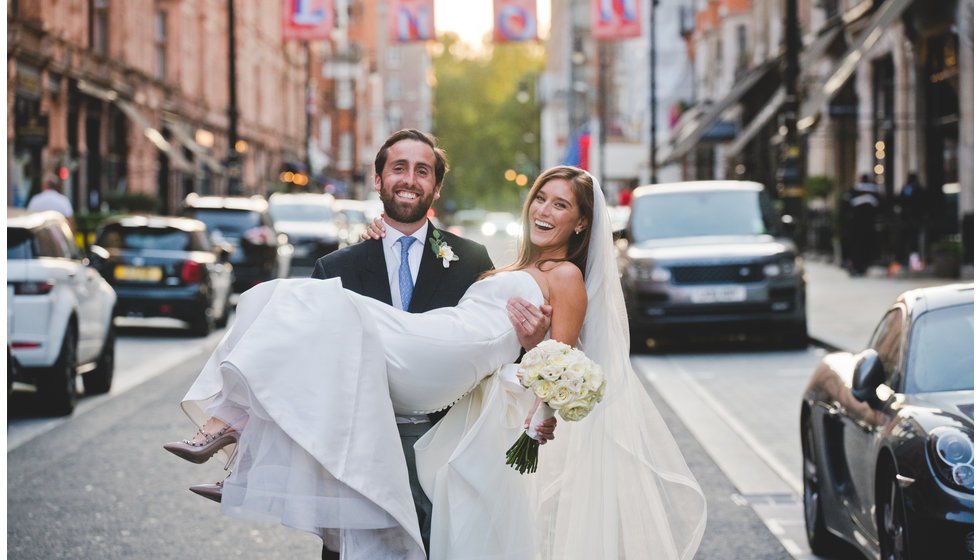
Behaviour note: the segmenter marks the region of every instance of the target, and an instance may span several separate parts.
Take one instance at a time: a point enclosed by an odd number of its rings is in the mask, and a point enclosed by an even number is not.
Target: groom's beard
[[[405,223],[414,223],[419,221],[426,217],[428,211],[435,199],[435,193],[431,192],[427,194],[419,189],[410,189],[419,193],[419,197],[414,202],[410,202],[398,199],[395,195],[393,187],[389,190],[382,179],[379,195],[384,207],[385,215],[398,222]]]

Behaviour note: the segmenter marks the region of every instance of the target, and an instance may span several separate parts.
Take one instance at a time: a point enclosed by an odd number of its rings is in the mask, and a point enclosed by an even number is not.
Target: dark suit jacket
[[[484,272],[494,267],[485,246],[439,229],[441,240],[449,244],[459,259],[450,263],[448,268],[443,267],[442,259],[438,259],[430,244],[434,228],[430,221],[419,270],[408,311],[415,313],[456,305],[466,290]],[[333,252],[316,260],[312,277],[321,279],[339,277],[344,287],[360,294],[391,304],[391,290],[389,285],[383,245],[380,240],[367,240]]]

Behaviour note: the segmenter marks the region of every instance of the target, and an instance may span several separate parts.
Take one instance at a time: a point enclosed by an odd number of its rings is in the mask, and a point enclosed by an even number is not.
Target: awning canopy
[[[180,143],[193,153],[212,171],[216,173],[225,173],[225,167],[222,163],[212,156],[209,149],[196,141],[191,135],[186,125],[171,118],[164,116],[164,125],[171,131]]]
[[[737,102],[769,72],[778,67],[778,60],[771,60],[752,69],[734,84],[731,90],[720,100],[709,106],[704,114],[683,126],[668,153],[657,162],[658,165],[665,165],[682,157],[694,147],[697,143],[711,128],[719,118],[723,112]],[[661,153],[665,150],[657,150]]]
[[[175,167],[184,172],[192,174],[196,172],[192,163],[185,158],[178,148],[170,144],[156,128],[152,126],[133,103],[119,97],[118,92],[94,84],[84,80],[79,80],[77,84],[79,91],[105,101],[114,103],[143,133],[152,144],[166,154]]]
[[[874,13],[870,22],[856,42],[839,62],[829,78],[823,81],[821,86],[814,90],[802,105],[797,127],[801,131],[810,128],[816,124],[822,111],[830,99],[834,97],[852,75],[860,64],[883,36],[888,28],[893,25],[914,0],[885,0]]]

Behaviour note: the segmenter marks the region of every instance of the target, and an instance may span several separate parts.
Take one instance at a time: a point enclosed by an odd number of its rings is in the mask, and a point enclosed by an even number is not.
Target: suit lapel
[[[370,240],[362,242],[371,244],[359,269],[359,281],[362,288],[361,294],[391,305],[391,289],[389,283],[383,243],[379,240]]]
[[[422,312],[428,310],[432,299],[448,276],[448,270],[442,266],[442,262],[433,251],[431,245],[432,234],[435,229],[431,222],[429,222],[421,262],[409,308],[409,312]]]

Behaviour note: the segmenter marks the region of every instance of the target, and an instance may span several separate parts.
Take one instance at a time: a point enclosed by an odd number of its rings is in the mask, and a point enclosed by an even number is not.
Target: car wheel
[[[890,464],[881,469],[876,496],[876,506],[880,556],[881,560],[901,560],[910,557],[907,519],[902,489],[895,477],[895,468]]]
[[[83,375],[82,379],[86,394],[103,394],[110,390],[113,378],[116,335],[115,328],[112,324],[110,324],[101,353],[98,359],[95,369]]]
[[[822,508],[820,477],[819,469],[816,462],[816,441],[810,421],[805,420],[802,431],[803,457],[803,501],[806,533],[809,544],[814,554],[825,555],[836,550],[837,540],[827,529]]]
[[[211,334],[215,329],[215,320],[210,308],[203,308],[197,316],[190,321],[190,330],[192,335],[202,337]]]
[[[73,324],[69,324],[63,337],[62,346],[55,364],[51,368],[41,371],[38,376],[37,385],[38,391],[53,413],[60,415],[67,415],[72,413],[77,402],[78,396],[76,385],[77,365],[77,335]]]

